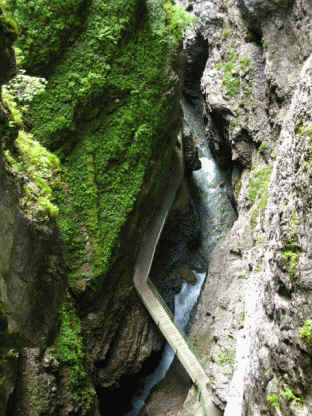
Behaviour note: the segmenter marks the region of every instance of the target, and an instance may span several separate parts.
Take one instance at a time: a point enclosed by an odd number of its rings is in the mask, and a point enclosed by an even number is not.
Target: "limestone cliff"
[[[312,413],[311,390],[311,312],[310,199],[311,127],[312,123],[311,102],[311,25],[312,9],[309,1],[254,1],[250,0],[190,1],[182,2],[199,20],[196,32],[187,32],[185,45],[186,50],[198,47],[199,37],[206,42],[208,58],[200,82],[205,104],[206,136],[216,157],[223,166],[232,167],[232,181],[239,216],[231,231],[213,252],[205,285],[191,325],[191,337],[205,361],[215,401],[227,416],[264,415],[308,415]],[[153,396],[148,407],[149,415],[169,415],[170,404],[181,402],[186,393],[181,388],[177,376],[173,373],[154,396],[156,401],[161,397],[168,403],[159,414],[155,411]],[[191,390],[181,412],[182,416],[193,415],[198,407],[195,390]],[[173,395],[175,379],[178,387]]]

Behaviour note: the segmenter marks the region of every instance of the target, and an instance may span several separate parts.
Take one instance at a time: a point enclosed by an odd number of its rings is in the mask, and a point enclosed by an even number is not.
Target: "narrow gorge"
[[[305,0],[0,0],[0,130],[1,134],[0,163],[0,416],[257,416],[310,416],[312,412],[312,249],[311,240],[312,58],[312,4]],[[203,374],[205,393],[193,374]],[[187,339],[174,329],[173,321],[187,334]],[[162,334],[173,344],[173,352]]]

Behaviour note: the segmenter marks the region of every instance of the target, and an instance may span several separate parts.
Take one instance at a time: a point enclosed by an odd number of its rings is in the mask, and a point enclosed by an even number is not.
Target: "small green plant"
[[[287,389],[285,391],[281,392],[281,396],[282,394],[286,399],[286,400],[290,401],[294,401],[298,404],[302,404],[303,403],[303,399],[295,395],[289,387],[287,387]]]
[[[19,354],[19,352],[18,351],[14,349],[11,349],[7,352],[6,357],[9,358],[18,358]]]
[[[263,144],[262,142],[258,149],[260,152],[264,152],[267,148],[267,143],[263,142]]]
[[[250,182],[249,198],[250,200],[251,205],[253,205],[254,204],[256,200],[258,195],[266,192],[268,188],[269,183],[272,171],[272,167],[263,167],[254,173],[254,175]],[[262,201],[262,205],[266,205],[267,198],[266,198]]]
[[[0,10],[2,13],[2,15],[0,19],[2,20],[2,19],[8,24],[12,31],[19,35],[20,33],[17,20],[13,17],[13,15],[9,10],[7,6],[7,1],[5,0],[0,0]]]
[[[238,323],[241,326],[243,326],[244,322],[246,318],[246,313],[244,309],[240,314],[239,316]]]
[[[22,114],[17,105],[14,99],[13,95],[12,95],[7,91],[3,87],[2,92],[2,101],[5,107],[9,112],[9,117],[11,122],[18,127],[23,128],[24,126],[23,118]]]
[[[227,93],[230,97],[234,97],[238,95],[240,91],[241,83],[237,68],[236,67],[233,61],[229,61],[225,63],[223,67],[224,71],[223,85],[227,91]]]
[[[312,320],[306,320],[304,323],[303,327],[299,330],[300,335],[306,343],[312,344]]]
[[[286,260],[289,266],[289,272],[292,277],[294,277],[296,272],[297,267],[300,259],[300,256],[301,254],[299,249],[291,246],[288,246],[286,250],[285,251],[284,249],[283,256]]]
[[[249,57],[242,57],[244,58],[240,59],[239,63],[241,68],[246,74],[247,71],[248,73],[251,68],[251,61]]]
[[[230,31],[229,29],[225,29],[223,32],[223,39],[225,40],[229,37],[231,32]]]
[[[296,127],[295,132],[300,136],[306,136],[310,137],[311,140],[312,138],[312,124],[305,125],[301,124],[298,124]]]
[[[235,349],[231,349],[233,350],[228,350],[220,351],[218,354],[218,358],[219,358],[218,362],[220,366],[230,365],[231,367],[234,365],[235,355]]]
[[[272,394],[267,397],[267,401],[273,405],[276,409],[280,409],[279,396],[276,394]]]
[[[261,272],[262,264],[262,260],[260,260],[257,265],[256,270],[257,273],[260,273]]]
[[[168,22],[168,28],[173,37],[173,40],[177,43],[182,41],[183,33],[189,26],[197,21],[197,19],[188,13],[182,6],[178,5],[174,5],[171,1],[167,1],[164,5],[164,10],[166,11]]]
[[[242,88],[242,79],[245,74],[251,70],[250,58],[246,57],[241,58],[239,62],[237,53],[234,49],[230,49],[229,54],[230,60],[224,63],[225,64],[219,63],[216,65],[216,69],[219,71],[223,69],[223,79],[222,83],[225,89],[228,96],[233,97],[238,96]],[[251,91],[245,88],[249,95]]]

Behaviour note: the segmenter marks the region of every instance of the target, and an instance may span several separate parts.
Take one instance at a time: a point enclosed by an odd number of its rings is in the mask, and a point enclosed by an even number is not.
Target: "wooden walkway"
[[[219,412],[211,400],[211,396],[208,389],[208,378],[199,361],[189,344],[184,334],[176,326],[159,293],[155,293],[155,289],[148,279],[157,244],[167,216],[183,177],[183,166],[182,157],[180,154],[175,169],[171,174],[171,177],[161,210],[143,239],[142,246],[136,264],[134,276],[134,285],[144,304],[149,313],[176,354],[181,363],[200,392],[205,416],[220,416]]]

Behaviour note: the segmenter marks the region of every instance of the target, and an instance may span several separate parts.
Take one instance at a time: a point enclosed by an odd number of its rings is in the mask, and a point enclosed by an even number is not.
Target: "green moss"
[[[67,298],[60,312],[60,328],[58,336],[54,345],[49,348],[49,352],[58,360],[63,368],[67,368],[69,371],[69,375],[70,391],[72,395],[72,399],[78,403],[83,407],[81,415],[86,415],[91,407],[96,393],[89,385],[87,373],[85,367],[85,354],[83,348],[83,341],[81,323],[79,318],[77,315],[70,296],[67,293]]]
[[[33,415],[35,416],[39,416],[42,405],[44,404],[42,399],[38,390],[38,386],[34,384],[28,384],[30,385],[26,385],[25,389],[32,408],[31,410]]]
[[[301,137],[304,136],[308,136],[311,140],[312,138],[312,124],[305,125],[301,124],[298,124],[296,127],[295,131],[297,135]]]
[[[191,24],[196,22],[198,20],[185,11],[184,7],[178,5],[174,5],[171,1],[167,1],[164,5],[164,10],[166,11],[168,22],[168,28],[169,32],[173,37],[173,41],[174,43],[182,41],[183,31],[187,29]]]
[[[306,343],[311,344],[312,344],[312,320],[306,320],[304,323],[303,327],[299,330],[300,335]]]
[[[52,201],[52,187],[60,166],[60,163],[57,157],[37,142],[30,133],[20,130],[14,145],[18,154],[14,157],[8,149],[4,153],[5,157],[11,168],[18,176],[24,179],[24,194],[20,203],[26,214],[33,219],[43,220],[47,220],[51,217],[56,217],[58,214],[58,208]]]
[[[10,121],[17,127],[22,128],[24,127],[23,117],[21,112],[18,107],[13,96],[9,92],[4,89],[3,89],[1,94],[2,102],[4,106],[9,112]]]
[[[258,170],[254,173],[250,182],[249,196],[250,202],[252,206],[257,202],[256,206],[252,211],[250,218],[250,222],[252,230],[255,228],[260,218],[261,225],[263,225],[264,221],[265,212],[268,199],[269,191],[269,185],[272,168],[268,167],[269,168],[262,168]]]
[[[300,258],[301,254],[300,250],[298,246],[298,239],[296,231],[298,224],[298,220],[296,211],[295,210],[291,218],[291,228],[283,254],[284,259],[287,261],[289,269],[290,276],[295,278],[297,268]]]
[[[280,409],[279,396],[276,394],[272,394],[267,397],[267,401],[273,405],[276,409]]]
[[[50,351],[62,364],[72,364],[80,368],[83,362],[84,356],[81,333],[81,325],[80,320],[76,314],[69,295],[67,295],[67,300],[63,306],[60,315],[60,320],[61,324],[58,337],[53,347]]]
[[[253,231],[256,226],[258,222],[259,214],[259,208],[257,207],[253,209],[250,217],[250,223],[252,231]]]
[[[294,277],[296,273],[296,271],[300,258],[301,253],[300,252],[298,249],[295,250],[291,248],[288,248],[290,249],[286,249],[283,253],[283,256],[286,260],[289,266],[289,271],[291,276]]]
[[[272,167],[265,167],[258,170],[254,173],[253,177],[250,181],[249,197],[251,205],[253,205],[257,199],[258,195],[261,195],[261,207],[263,208],[266,206],[268,193],[268,187],[272,171]]]
[[[295,395],[292,390],[288,387],[287,386],[286,390],[281,392],[281,395],[287,399],[285,400],[292,401],[293,401],[297,403],[298,404],[303,404],[303,399]]]
[[[13,78],[10,82],[2,87],[2,101],[8,112],[11,127],[14,127],[15,133],[19,129],[16,140],[12,138],[2,140],[3,144],[5,160],[10,168],[24,183],[24,192],[23,196],[20,200],[20,204],[24,211],[30,218],[42,221],[58,215],[58,208],[53,204],[52,189],[58,172],[60,167],[60,163],[58,158],[35,140],[32,134],[25,131],[24,112],[28,112],[31,101],[35,95],[44,90],[45,80],[26,76],[22,70],[17,76]]]
[[[231,31],[229,29],[225,29],[223,32],[223,36],[222,34],[224,40],[225,40],[230,37]]]
[[[224,86],[229,96],[233,97],[239,94],[241,85],[241,81],[239,76],[238,73],[237,67],[235,65],[233,61],[229,61],[225,63],[223,68],[224,70],[223,86]]]
[[[239,64],[243,72],[246,73],[250,71],[251,69],[251,61],[249,57],[244,57],[240,59]]]
[[[65,46],[69,45],[78,31],[82,29],[86,8],[87,10],[88,0],[55,0],[52,2],[49,0],[31,0],[26,2],[23,0],[6,0],[6,15],[12,18],[16,25],[19,36],[17,46],[23,51],[24,61],[23,63],[25,68],[33,73],[41,74],[44,72],[49,72],[50,68],[58,55],[64,51]]]
[[[258,149],[260,152],[264,152],[267,148],[267,144],[268,143],[265,142],[261,143],[261,144]]]
[[[178,35],[184,27],[185,21],[179,23],[180,12],[163,2],[148,1],[146,6],[139,0],[93,0],[89,7],[84,29],[71,48],[67,49],[49,81],[46,90],[34,98],[32,112],[33,132],[43,145],[56,152],[62,163],[62,180],[58,185],[56,191],[57,202],[60,209],[59,222],[66,243],[73,287],[77,288],[75,281],[93,281],[96,277],[105,275],[114,262],[119,243],[119,235],[140,193],[152,159],[157,158],[169,144],[168,127],[176,107],[177,96],[175,89],[178,81],[171,69],[175,62],[169,57],[176,55]],[[164,181],[168,171],[160,172],[159,182]]]
[[[263,261],[261,259],[257,264],[256,268],[256,272],[259,273],[261,272],[262,265]]]
[[[223,366],[227,365],[234,366],[235,356],[235,349],[231,349],[233,350],[225,350],[218,353],[218,357],[219,359],[218,361],[219,365]]]
[[[234,192],[235,200],[238,200],[242,186],[242,182],[243,181],[239,180],[235,183],[234,188]]]
[[[243,89],[245,95],[247,91],[250,96],[250,92],[243,81],[243,77],[252,69],[250,62],[250,58],[246,57],[241,58],[238,63],[238,56],[235,50],[230,49],[229,54],[230,60],[229,60],[223,64],[220,63],[216,65],[217,71],[223,69],[223,79],[222,83],[225,90],[227,96],[232,97],[238,96]]]

